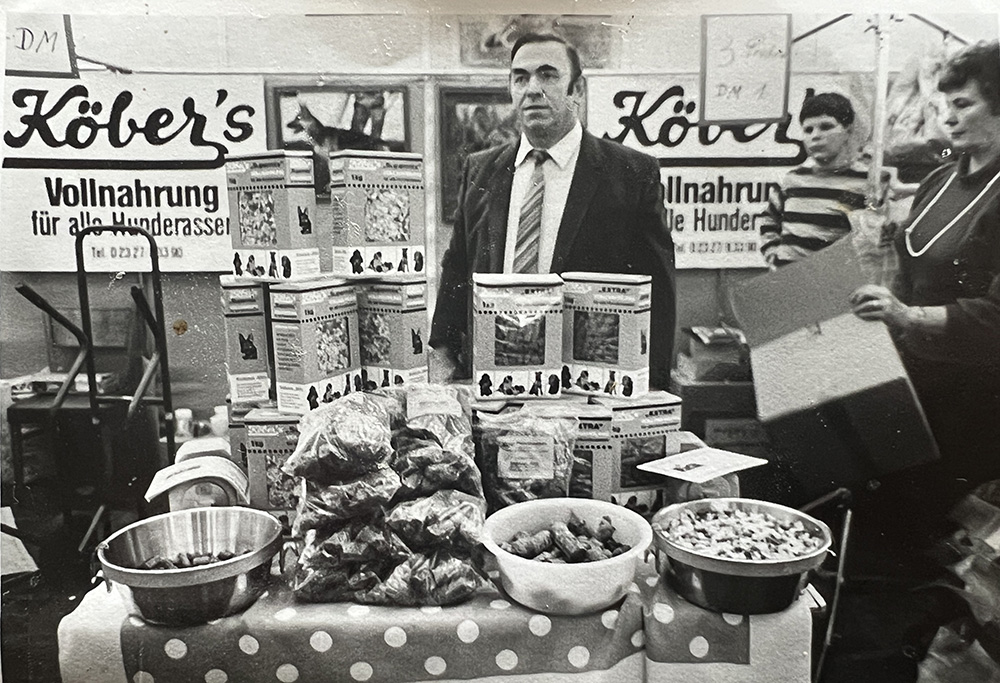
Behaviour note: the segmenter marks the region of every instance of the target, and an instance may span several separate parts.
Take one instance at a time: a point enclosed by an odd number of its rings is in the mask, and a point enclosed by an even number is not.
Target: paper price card
[[[685,452],[637,465],[638,469],[694,483],[700,484],[719,477],[766,464],[768,460],[713,448],[706,447]]]

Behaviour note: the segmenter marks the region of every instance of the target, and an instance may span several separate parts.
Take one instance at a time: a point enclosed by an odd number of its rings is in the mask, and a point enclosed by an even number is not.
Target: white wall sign
[[[609,137],[659,158],[667,218],[674,239],[677,268],[764,267],[764,261],[758,250],[759,230],[756,217],[765,207],[768,184],[778,182],[786,170],[806,159],[800,143],[787,137],[787,125],[775,123],[699,126],[698,105],[699,84],[698,75],[678,75],[588,78],[588,127],[595,135]]]
[[[700,125],[699,75],[695,74],[629,76],[592,76],[588,77],[587,126],[591,133],[613,139],[659,159],[668,223],[672,231],[678,268],[765,268],[765,263],[759,252],[759,214],[765,210],[769,184],[779,183],[786,172],[806,159],[796,115],[806,89],[840,92],[851,99],[861,119],[869,107],[865,93],[872,90],[865,77],[854,74],[794,74],[792,78],[792,113],[780,122],[711,124]]]
[[[779,121],[787,112],[791,37],[791,15],[707,15],[702,17],[702,42],[701,121],[713,123]]]
[[[78,76],[76,57],[69,15],[46,14],[8,13],[7,17],[6,34],[6,75],[11,76],[40,76],[74,78]]]
[[[228,271],[230,264],[229,214],[223,161],[226,154],[263,151],[266,147],[262,76],[130,75],[104,73],[86,74],[78,81],[26,78],[5,78],[3,171],[0,175],[0,271],[76,271],[75,234],[87,226],[122,224],[142,227],[156,238],[161,271]],[[148,242],[143,238],[106,234],[84,238],[86,270],[115,272],[149,270]]]

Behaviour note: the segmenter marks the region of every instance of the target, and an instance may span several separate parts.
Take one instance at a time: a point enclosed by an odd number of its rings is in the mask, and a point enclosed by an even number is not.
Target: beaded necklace
[[[947,181],[917,217],[905,230],[904,239],[908,253],[915,258],[920,257],[929,250],[931,246],[959,221],[992,187],[1000,177],[1000,171],[989,181],[983,189],[970,203],[939,231],[919,250],[914,250],[911,237],[913,230],[945,192],[957,176],[959,171],[955,170]]]

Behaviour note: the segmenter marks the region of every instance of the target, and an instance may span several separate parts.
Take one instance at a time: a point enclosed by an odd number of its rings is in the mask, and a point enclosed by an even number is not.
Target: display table
[[[356,605],[295,603],[290,591],[277,578],[267,593],[244,613],[197,627],[179,628],[152,626],[128,616],[119,594],[101,585],[88,593],[74,612],[63,618],[58,631],[62,683],[251,683],[255,681],[362,681],[400,683],[405,681],[452,680],[613,683],[656,681],[675,683],[710,681],[747,682],[780,680],[786,683],[809,681],[812,601],[804,596],[781,614],[748,617],[715,614],[689,604],[661,584],[646,565],[624,601],[605,611],[578,617],[546,616],[521,607],[490,588],[463,605],[441,608],[393,608]]]

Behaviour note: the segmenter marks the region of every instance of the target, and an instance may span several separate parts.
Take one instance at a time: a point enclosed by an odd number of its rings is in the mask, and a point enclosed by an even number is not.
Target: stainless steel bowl
[[[792,604],[808,580],[808,572],[822,564],[832,543],[832,534],[828,526],[821,521],[794,509],[764,501],[742,498],[719,498],[698,500],[672,505],[659,511],[652,519],[658,570],[665,581],[690,602],[715,611],[745,614],[757,614],[781,611]],[[794,559],[780,560],[746,560],[721,558],[701,553],[675,543],[665,533],[668,525],[685,511],[696,513],[708,510],[737,509],[765,513],[782,522],[801,522],[808,532],[820,540],[820,547]]]
[[[282,546],[281,524],[267,512],[241,507],[211,507],[176,511],[142,520],[120,530],[98,546],[98,556],[104,575],[122,594],[130,613],[150,622],[177,625],[197,624],[242,611],[258,598],[268,584],[272,559]],[[137,569],[153,556],[172,557],[181,552],[196,554],[219,553],[225,551],[238,554],[233,558],[198,567],[153,570]]]

